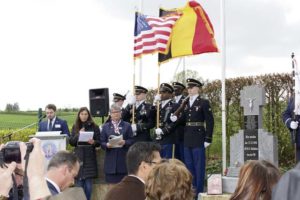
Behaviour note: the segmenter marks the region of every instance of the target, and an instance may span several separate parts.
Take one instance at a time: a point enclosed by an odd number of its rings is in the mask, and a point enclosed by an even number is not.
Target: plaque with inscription
[[[258,131],[257,129],[255,130],[244,130],[244,159],[245,163],[247,160],[258,160]]]

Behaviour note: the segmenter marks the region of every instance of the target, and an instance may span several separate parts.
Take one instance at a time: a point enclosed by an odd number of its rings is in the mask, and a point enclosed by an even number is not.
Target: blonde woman
[[[166,160],[155,166],[150,173],[146,182],[145,186],[146,200],[194,200],[194,192],[192,188],[192,176],[191,174],[182,162],[176,159],[169,159],[171,160]]]

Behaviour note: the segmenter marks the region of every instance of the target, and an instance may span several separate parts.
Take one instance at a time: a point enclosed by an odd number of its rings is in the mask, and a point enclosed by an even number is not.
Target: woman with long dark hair
[[[79,109],[75,123],[72,128],[71,135],[69,141],[70,145],[75,146],[74,153],[77,155],[81,162],[80,170],[76,179],[76,185],[83,188],[87,198],[87,200],[91,200],[93,178],[97,178],[97,164],[96,153],[95,148],[100,146],[100,131],[98,127],[93,120],[89,110],[85,106]],[[81,132],[93,132],[93,138],[82,144],[78,142],[79,136]]]
[[[241,168],[240,170],[238,183],[236,188],[230,199],[231,200],[271,200],[272,191],[272,187],[277,183],[280,177],[280,172],[278,168],[271,163],[267,161],[263,160],[252,160],[246,162]]]

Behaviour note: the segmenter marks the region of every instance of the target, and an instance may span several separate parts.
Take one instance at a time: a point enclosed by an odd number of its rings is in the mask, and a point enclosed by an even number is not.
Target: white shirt
[[[56,120],[56,115],[52,120],[52,128],[53,128],[55,120]],[[50,126],[49,128],[50,125],[50,119],[48,119],[48,124],[47,128],[49,129],[46,130],[49,130]]]
[[[196,95],[190,96],[189,98],[189,102],[190,108],[192,106],[194,102],[197,98],[199,95],[198,94]]]
[[[131,174],[132,175],[127,175],[133,177],[134,177],[138,179],[143,183],[145,184],[145,181],[139,177],[135,175]]]
[[[170,100],[171,102],[171,99],[166,99],[168,100],[161,101],[161,105],[163,109]]]
[[[183,95],[177,95],[179,96],[175,96],[175,101],[177,104],[180,100],[182,96]]]
[[[53,185],[58,192],[59,193],[61,193],[61,191],[58,185],[54,182],[48,178],[46,177],[45,179]]]
[[[136,104],[136,108],[137,108],[146,100],[141,100],[143,101],[137,101]]]

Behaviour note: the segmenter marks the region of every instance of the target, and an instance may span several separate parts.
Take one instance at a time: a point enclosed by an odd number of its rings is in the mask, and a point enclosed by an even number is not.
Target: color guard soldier
[[[181,116],[178,120],[178,123],[185,123],[184,136],[184,155],[185,163],[187,167],[193,175],[193,184],[196,189],[197,195],[199,192],[203,192],[205,173],[205,164],[206,160],[205,155],[205,148],[211,144],[214,125],[214,119],[210,105],[209,101],[199,97],[200,88],[204,85],[200,81],[193,79],[189,78],[187,81],[187,85],[189,97],[187,101]],[[171,120],[176,121],[177,119],[175,115],[171,116]]]
[[[129,120],[132,125],[132,129],[134,133],[134,140],[135,142],[140,141],[151,141],[150,133],[150,129],[154,128],[155,124],[155,108],[150,104],[145,102],[147,93],[148,91],[147,89],[141,86],[135,86],[135,97],[131,99],[129,97],[128,100],[129,100],[128,104],[125,109],[123,117]],[[134,105],[135,112],[134,117],[134,121],[132,124],[132,105]]]
[[[156,140],[162,145],[161,156],[163,158],[172,158],[173,152],[173,146],[176,142],[176,136],[175,132],[176,124],[178,123],[173,123],[170,118],[171,114],[175,112],[179,106],[178,104],[173,101],[172,100],[174,90],[172,86],[166,83],[162,83],[160,86],[160,99],[156,97],[155,99],[160,100],[159,111],[159,128],[155,128]]]
[[[178,125],[178,126],[175,131],[176,132],[176,136],[175,153],[175,158],[176,158],[184,162],[184,125]],[[177,104],[181,105],[183,101],[186,97],[183,93],[186,88],[182,83],[177,82],[173,82],[172,85],[174,89],[174,100]]]
[[[125,109],[121,106],[123,106],[124,102],[126,99],[126,95],[122,95],[118,93],[113,93],[113,103],[117,105],[122,108],[121,114],[122,113],[121,117],[123,121],[129,122],[131,120],[128,118],[126,118]],[[107,119],[105,123],[109,122],[111,120],[111,116],[109,114],[109,117]],[[100,130],[102,128],[101,126]]]

